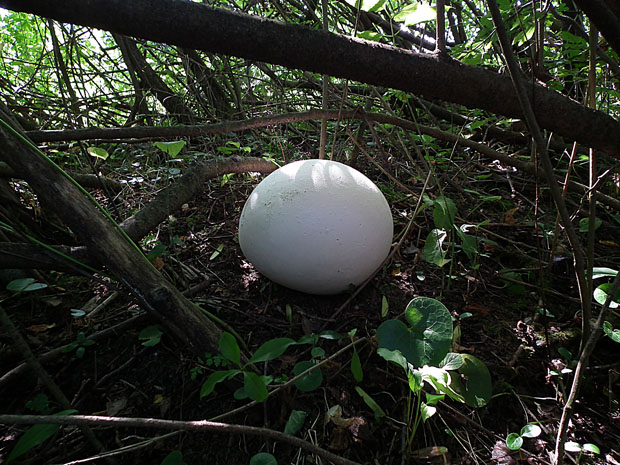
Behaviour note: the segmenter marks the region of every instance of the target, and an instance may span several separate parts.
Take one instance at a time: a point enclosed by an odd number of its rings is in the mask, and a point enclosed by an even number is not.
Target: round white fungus
[[[359,285],[375,271],[389,253],[393,234],[393,222],[389,205],[376,185],[360,172],[339,162],[315,159],[294,162],[280,168],[269,175],[254,189],[243,208],[239,224],[239,243],[246,258],[266,277],[286,287],[311,294],[336,294],[347,290],[350,285]]]

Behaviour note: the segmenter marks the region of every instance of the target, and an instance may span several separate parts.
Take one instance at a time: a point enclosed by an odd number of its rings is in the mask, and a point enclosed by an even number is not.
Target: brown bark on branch
[[[522,117],[522,111],[509,77],[492,71],[468,66],[443,56],[415,53],[381,44],[215,8],[205,4],[178,0],[88,0],[59,0],[52,2],[37,0],[0,0],[0,7],[49,17],[61,21],[99,28],[154,41],[257,60],[411,92],[513,117]],[[567,138],[606,152],[620,159],[620,123],[604,113],[589,109],[552,90],[539,85],[528,85],[527,90],[538,124]]]
[[[107,268],[139,297],[144,307],[160,321],[176,337],[185,342],[190,350],[197,354],[202,355],[207,351],[217,350],[220,330],[156,270],[143,255],[83,194],[77,187],[73,184],[54,166],[2,124],[0,128],[0,158],[7,162],[13,169],[18,169],[39,197],[49,204],[55,205],[57,214],[71,229],[82,243],[86,245],[90,254]]]

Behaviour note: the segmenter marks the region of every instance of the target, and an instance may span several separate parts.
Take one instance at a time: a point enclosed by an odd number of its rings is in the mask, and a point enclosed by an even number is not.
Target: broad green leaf
[[[432,229],[429,233],[426,239],[423,251],[425,260],[430,263],[434,264],[441,267],[450,262],[450,260],[445,258],[446,254],[443,250],[442,246],[447,236],[446,231],[441,229]]]
[[[293,410],[290,415],[285,426],[284,431],[285,434],[296,435],[301,429],[307,417],[307,412],[298,410]]]
[[[527,424],[522,428],[520,433],[522,437],[533,438],[539,437],[542,432],[542,429],[536,424]]]
[[[437,409],[435,406],[427,405],[426,403],[422,402],[420,405],[420,413],[423,421],[425,421],[431,417],[435,414]]]
[[[620,343],[620,330],[618,329],[614,329],[612,325],[609,321],[605,321],[603,324],[603,329],[606,335],[616,343]]]
[[[258,453],[251,457],[250,461],[250,465],[277,465],[277,461],[273,455],[269,453],[262,452]]]
[[[7,290],[14,292],[29,292],[45,288],[47,287],[47,284],[36,282],[34,278],[21,278],[9,282],[6,287]]]
[[[35,447],[41,444],[46,440],[57,432],[61,425],[43,424],[38,424],[30,427],[19,439],[6,459],[6,464],[10,463],[17,458],[28,452]],[[66,410],[55,414],[56,415],[70,415],[77,412],[76,410]]]
[[[593,274],[592,279],[597,279],[603,277],[614,277],[617,275],[618,271],[610,268],[604,267],[593,267]]]
[[[575,453],[580,452],[582,451],[582,447],[579,443],[572,441],[567,441],[565,444],[565,449],[567,452],[571,452]]]
[[[454,390],[463,395],[466,404],[472,407],[482,407],[488,403],[492,394],[492,380],[488,369],[484,363],[472,355],[468,354],[461,354],[464,363],[458,370],[460,378],[453,377],[452,383]]]
[[[171,452],[162,460],[161,465],[187,465],[184,461],[182,452],[179,450],[175,450]]]
[[[220,370],[222,371],[217,371],[211,374],[203,384],[201,388],[200,395],[201,399],[206,396],[210,394],[218,383],[230,378],[240,373],[240,370]]]
[[[585,443],[587,444],[583,444],[582,449],[585,453],[586,452],[594,454],[600,454],[600,450],[599,447],[594,444],[590,443]]]
[[[356,349],[354,349],[351,361],[351,370],[355,380],[359,383],[363,380],[363,372],[360,358]]]
[[[435,227],[447,231],[451,230],[453,228],[457,209],[456,204],[450,199],[446,197],[440,197],[433,202],[433,216]]]
[[[518,450],[522,447],[523,443],[523,439],[519,434],[515,433],[510,433],[507,437],[505,443],[506,441],[506,446],[511,450]]]
[[[410,4],[400,11],[394,18],[395,21],[404,23],[405,26],[410,26],[424,22],[436,20],[436,13],[435,9],[425,4],[414,3]]]
[[[140,332],[139,337],[140,340],[146,341],[142,343],[143,346],[150,347],[157,345],[160,341],[163,333],[159,325],[152,325],[145,328]]]
[[[439,302],[433,299],[421,297],[411,301],[406,310],[406,319],[413,324],[409,329],[405,324],[397,320],[389,320],[381,324],[377,331],[377,336],[380,347],[398,351],[415,367],[421,367],[425,365],[438,365],[449,352],[452,338],[452,321],[449,311]]]
[[[392,350],[381,347],[377,349],[377,354],[383,358],[387,361],[394,363],[400,366],[407,372],[408,370],[408,366],[406,358],[397,350]]]
[[[374,414],[376,420],[382,420],[380,419],[386,416],[385,411],[376,403],[372,397],[365,392],[361,387],[357,386],[355,388],[356,392],[360,395],[366,404],[370,407]]]
[[[411,390],[414,394],[418,394],[422,388],[423,384],[423,379],[422,374],[417,370],[408,372],[408,384]]]
[[[182,140],[181,141],[167,142],[155,142],[153,145],[158,148],[172,157],[174,157],[183,149],[186,144],[186,141]]]
[[[611,283],[605,283],[600,285],[594,290],[593,295],[594,299],[603,306],[609,295],[609,291],[611,287]],[[620,305],[620,287],[614,295],[610,304],[608,308],[618,308]]]
[[[296,387],[301,391],[305,392],[309,392],[315,390],[322,384],[323,376],[320,368],[315,370],[304,376],[295,382]],[[293,372],[295,376],[299,375],[306,370],[314,366],[314,364],[310,361],[303,361],[297,363],[294,367]]]
[[[227,332],[223,332],[220,339],[219,344],[219,348],[221,353],[223,357],[239,366],[240,366],[240,349],[234,336]]]
[[[345,0],[348,4],[352,6],[361,10],[372,12],[377,12],[383,10],[386,2],[386,0]]]
[[[105,160],[109,157],[109,153],[104,149],[96,147],[88,147],[87,149],[87,153],[94,157],[99,158],[103,160]]]
[[[244,372],[244,391],[247,396],[253,400],[258,402],[262,402],[268,397],[268,393],[265,382],[262,378],[255,373],[251,372]]]
[[[425,394],[426,400],[426,404],[431,405],[436,405],[439,401],[443,401],[446,395],[442,394],[434,394],[426,392]]]
[[[253,354],[249,361],[250,364],[273,360],[281,356],[289,346],[296,344],[294,340],[290,338],[277,338],[268,341],[261,345]]]
[[[450,352],[446,356],[439,365],[442,368],[446,370],[456,370],[461,367],[463,363],[463,359],[460,354]]]
[[[587,233],[589,229],[589,225],[590,219],[586,217],[587,218],[582,218],[579,222],[579,231],[583,233]],[[601,219],[597,217],[594,222],[594,230],[598,229],[601,225],[602,224],[602,220]]]

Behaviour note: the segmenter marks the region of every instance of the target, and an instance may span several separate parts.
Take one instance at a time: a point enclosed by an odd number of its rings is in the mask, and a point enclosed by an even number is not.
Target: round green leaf
[[[492,393],[492,383],[490,374],[488,369],[484,363],[475,357],[469,354],[460,354],[463,359],[463,365],[456,371],[460,374],[459,378],[453,377],[453,388],[464,397],[465,403],[472,407],[481,407],[487,404],[491,397]]]
[[[600,454],[600,449],[595,444],[589,443],[585,443],[587,444],[583,444],[582,449],[585,453],[586,452],[593,454]]]
[[[323,378],[320,368],[311,372],[305,376],[301,378],[295,382],[296,387],[301,391],[305,392],[309,392],[315,390],[321,385]],[[303,361],[296,364],[293,370],[294,375],[296,376],[307,370],[315,365],[310,361]]]
[[[565,451],[570,452],[577,453],[582,451],[582,447],[579,443],[572,441],[567,441],[565,444]]]
[[[250,465],[277,465],[277,461],[273,455],[268,453],[261,452],[254,455],[250,460]]]
[[[534,438],[539,436],[542,432],[541,428],[538,425],[534,424],[526,424],[521,430],[521,436],[529,438]]]
[[[406,318],[412,328],[408,328],[405,324],[397,320],[389,320],[381,324],[377,331],[379,346],[390,350],[397,350],[415,367],[420,367],[426,365],[438,365],[449,352],[453,333],[451,315],[445,306],[435,299],[424,297],[416,297],[408,305],[405,312]]]
[[[594,291],[593,294],[594,299],[603,306],[608,297],[611,286],[610,283],[600,284]],[[620,305],[620,289],[618,289],[614,295],[611,302],[609,306],[611,308],[618,308]]]
[[[522,447],[523,441],[522,437],[518,434],[516,433],[512,433],[507,436],[505,443],[506,441],[506,446],[511,450],[518,450]]]

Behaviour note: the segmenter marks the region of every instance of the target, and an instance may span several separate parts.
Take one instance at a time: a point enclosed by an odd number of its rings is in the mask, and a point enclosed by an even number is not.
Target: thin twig
[[[158,429],[224,433],[235,434],[245,434],[264,437],[293,445],[339,465],[360,465],[360,464],[334,454],[304,440],[278,431],[264,428],[242,425],[221,423],[204,420],[196,421],[183,421],[148,418],[133,418],[102,416],[76,415],[53,416],[41,415],[0,415],[0,424],[51,424],[84,426],[91,425],[101,426],[153,428]]]

